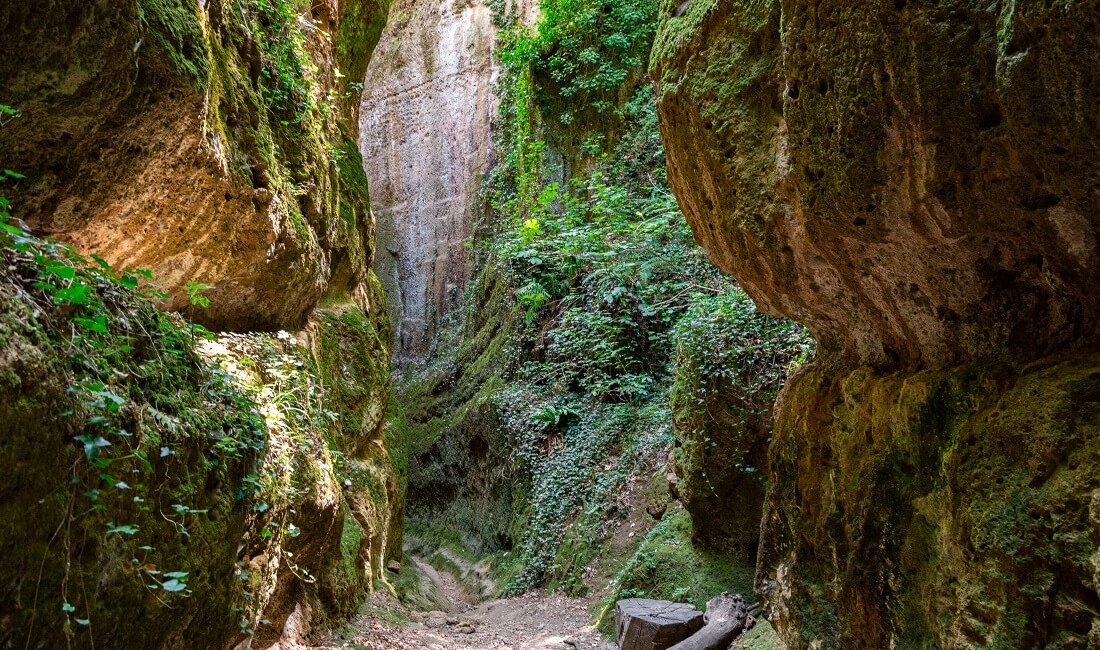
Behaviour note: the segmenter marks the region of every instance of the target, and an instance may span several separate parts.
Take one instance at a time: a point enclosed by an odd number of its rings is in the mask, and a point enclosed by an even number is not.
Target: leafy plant
[[[21,112],[14,107],[9,105],[0,103],[0,127],[4,126],[13,120],[21,116]]]
[[[306,50],[304,35],[300,26],[299,3],[295,0],[255,0],[255,8],[251,15],[253,28],[264,55],[264,64],[261,72],[262,90],[267,107],[285,124],[300,124],[310,112],[323,108],[314,98],[311,78],[318,72]]]
[[[187,282],[185,288],[191,305],[204,309],[209,307],[211,303],[208,297],[203,294],[213,286],[191,280]]]

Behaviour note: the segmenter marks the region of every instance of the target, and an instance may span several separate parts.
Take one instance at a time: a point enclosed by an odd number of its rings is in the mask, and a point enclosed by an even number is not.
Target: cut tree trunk
[[[750,608],[739,594],[723,593],[708,602],[704,619],[705,624],[699,631],[668,649],[671,650],[726,650],[730,644],[741,632],[752,627],[754,621],[748,612]]]
[[[616,626],[618,643],[621,650],[665,650],[689,637],[703,626],[703,614],[690,605],[667,601],[644,599],[624,599],[616,603]]]

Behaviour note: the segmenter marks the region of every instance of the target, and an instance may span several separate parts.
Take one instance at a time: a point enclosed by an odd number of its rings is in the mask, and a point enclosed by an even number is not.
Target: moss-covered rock
[[[743,291],[736,290],[702,304],[702,312],[684,320],[676,330],[677,347],[676,370],[670,400],[677,442],[669,460],[675,475],[674,492],[694,520],[694,539],[704,546],[736,554],[748,565],[755,564],[760,519],[766,482],[767,450],[772,437],[773,403],[791,367],[806,360],[814,346],[806,330],[794,323],[759,313]]]
[[[1095,474],[1087,459],[1096,445],[1095,338],[1100,322],[1098,299],[1100,186],[1090,163],[1100,155],[1099,98],[1079,90],[1100,80],[1100,22],[1093,3],[853,2],[666,0],[652,61],[669,161],[669,178],[700,242],[764,309],[805,322],[819,342],[819,359],[788,386],[778,402],[757,587],[773,609],[777,632],[792,648],[903,647],[1090,647],[1096,644],[1098,587],[1090,564],[1098,546],[1091,519]]]
[[[3,396],[0,456],[10,470],[0,485],[0,546],[6,549],[1,565],[0,641],[32,647],[219,647],[248,637],[253,647],[265,647],[285,636],[295,641],[311,625],[349,614],[399,550],[404,491],[403,440],[362,427],[371,401],[388,399],[387,347],[378,323],[347,306],[338,312],[347,329],[322,318],[316,328],[332,346],[374,354],[352,369],[319,362],[289,335],[214,335],[160,311],[136,288],[141,276],[110,270],[104,262],[86,260],[68,248],[30,237],[2,222],[0,284],[0,392]],[[333,390],[330,382],[337,371],[357,390]],[[358,548],[350,548],[346,538],[357,536]]]
[[[237,632],[245,606],[245,585],[238,577],[238,542],[247,533],[256,492],[251,480],[260,462],[267,433],[255,403],[197,356],[193,346],[198,335],[101,273],[76,271],[80,266],[49,247],[32,247],[28,253],[15,253],[10,238],[4,240],[0,298],[0,391],[3,395],[2,456],[8,470],[0,490],[0,544],[3,548],[1,636],[3,643],[42,647],[117,647],[173,647],[188,642],[215,648]],[[47,276],[44,268],[71,278],[52,290],[34,284]],[[66,285],[89,288],[62,295]]]
[[[513,363],[515,315],[506,286],[493,263],[489,261],[471,287],[463,320],[452,319],[443,330],[435,362],[421,372],[415,372],[398,388],[390,414],[392,425],[404,431],[410,449],[409,482],[416,486],[409,499],[410,515],[425,523],[441,523],[462,532],[466,543],[481,553],[511,545],[515,490],[519,488],[511,458],[513,447],[497,401]]]
[[[1091,603],[1099,590],[1094,563],[1100,541],[1096,532],[1096,493],[1100,482],[1100,359],[1096,355],[1068,356],[1021,367],[1008,364],[976,364],[912,374],[878,373],[865,367],[837,377],[814,367],[794,378],[779,405],[760,562],[760,587],[775,609],[774,623],[793,647],[901,647],[1084,648],[1096,643],[1100,619]]]
[[[823,345],[872,364],[940,364],[997,353],[1008,347],[1032,356],[1049,353],[1096,332],[1100,305],[1092,289],[1100,279],[1100,261],[1095,237],[1100,186],[1090,162],[1100,155],[1100,96],[1080,92],[1100,80],[1098,17],[1092,2],[986,4],[955,0],[922,3],[788,2],[769,0],[733,3],[704,0],[667,2],[651,60],[669,161],[669,177],[687,217],[708,253],[770,312],[791,316],[810,327]]]
[[[98,253],[115,265],[150,268],[170,295],[169,308],[189,310],[186,287],[190,280],[208,284],[212,307],[187,314],[217,329],[298,328],[323,294],[346,294],[365,284],[373,247],[373,225],[362,179],[352,178],[348,170],[362,170],[355,144],[358,135],[356,88],[385,19],[388,3],[377,0],[302,3],[297,0],[131,0],[116,3],[42,7],[7,5],[0,10],[0,27],[17,37],[0,42],[0,86],[5,88],[4,102],[18,107],[24,116],[1,131],[6,167],[21,170],[28,178],[11,196],[21,205],[20,216],[36,229]]]
[[[368,303],[371,310],[366,314],[355,304],[330,305],[318,310],[305,334],[326,399],[324,407],[333,424],[325,432],[327,442],[335,451],[337,473],[344,482],[344,530],[341,541],[343,563],[333,567],[333,579],[322,587],[342,614],[350,613],[364,590],[373,589],[376,581],[386,582],[387,562],[401,560],[408,467],[408,449],[404,430],[384,421],[385,409],[390,400],[390,331],[378,280],[372,273],[370,277]]]

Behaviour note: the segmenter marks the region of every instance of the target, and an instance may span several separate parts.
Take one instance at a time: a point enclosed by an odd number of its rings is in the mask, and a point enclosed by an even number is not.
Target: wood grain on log
[[[705,625],[695,634],[671,647],[669,650],[726,650],[731,642],[743,631],[749,627],[748,623],[751,619],[748,606],[740,594],[724,593],[709,601],[704,618]]]
[[[667,601],[644,599],[625,599],[616,603],[616,622],[617,638],[621,650],[666,650],[681,641],[689,637],[703,626],[704,615],[691,605]]]

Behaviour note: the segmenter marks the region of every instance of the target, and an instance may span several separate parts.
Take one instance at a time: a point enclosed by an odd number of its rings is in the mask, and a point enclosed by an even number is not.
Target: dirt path
[[[323,645],[324,650],[352,649],[364,650],[603,650],[608,647],[591,624],[587,601],[559,596],[541,596],[533,595],[489,601],[474,606],[456,579],[448,573],[438,571],[420,558],[412,558],[419,568],[438,588],[452,605],[447,612],[410,613],[411,623],[398,625],[377,614],[366,614],[345,634],[346,638]]]
[[[586,650],[604,649],[606,645],[589,623],[584,603],[562,597],[533,597],[529,596],[488,602],[457,614],[429,613],[416,622],[403,626],[388,624],[375,618],[368,618],[363,633],[341,647],[375,650]]]

